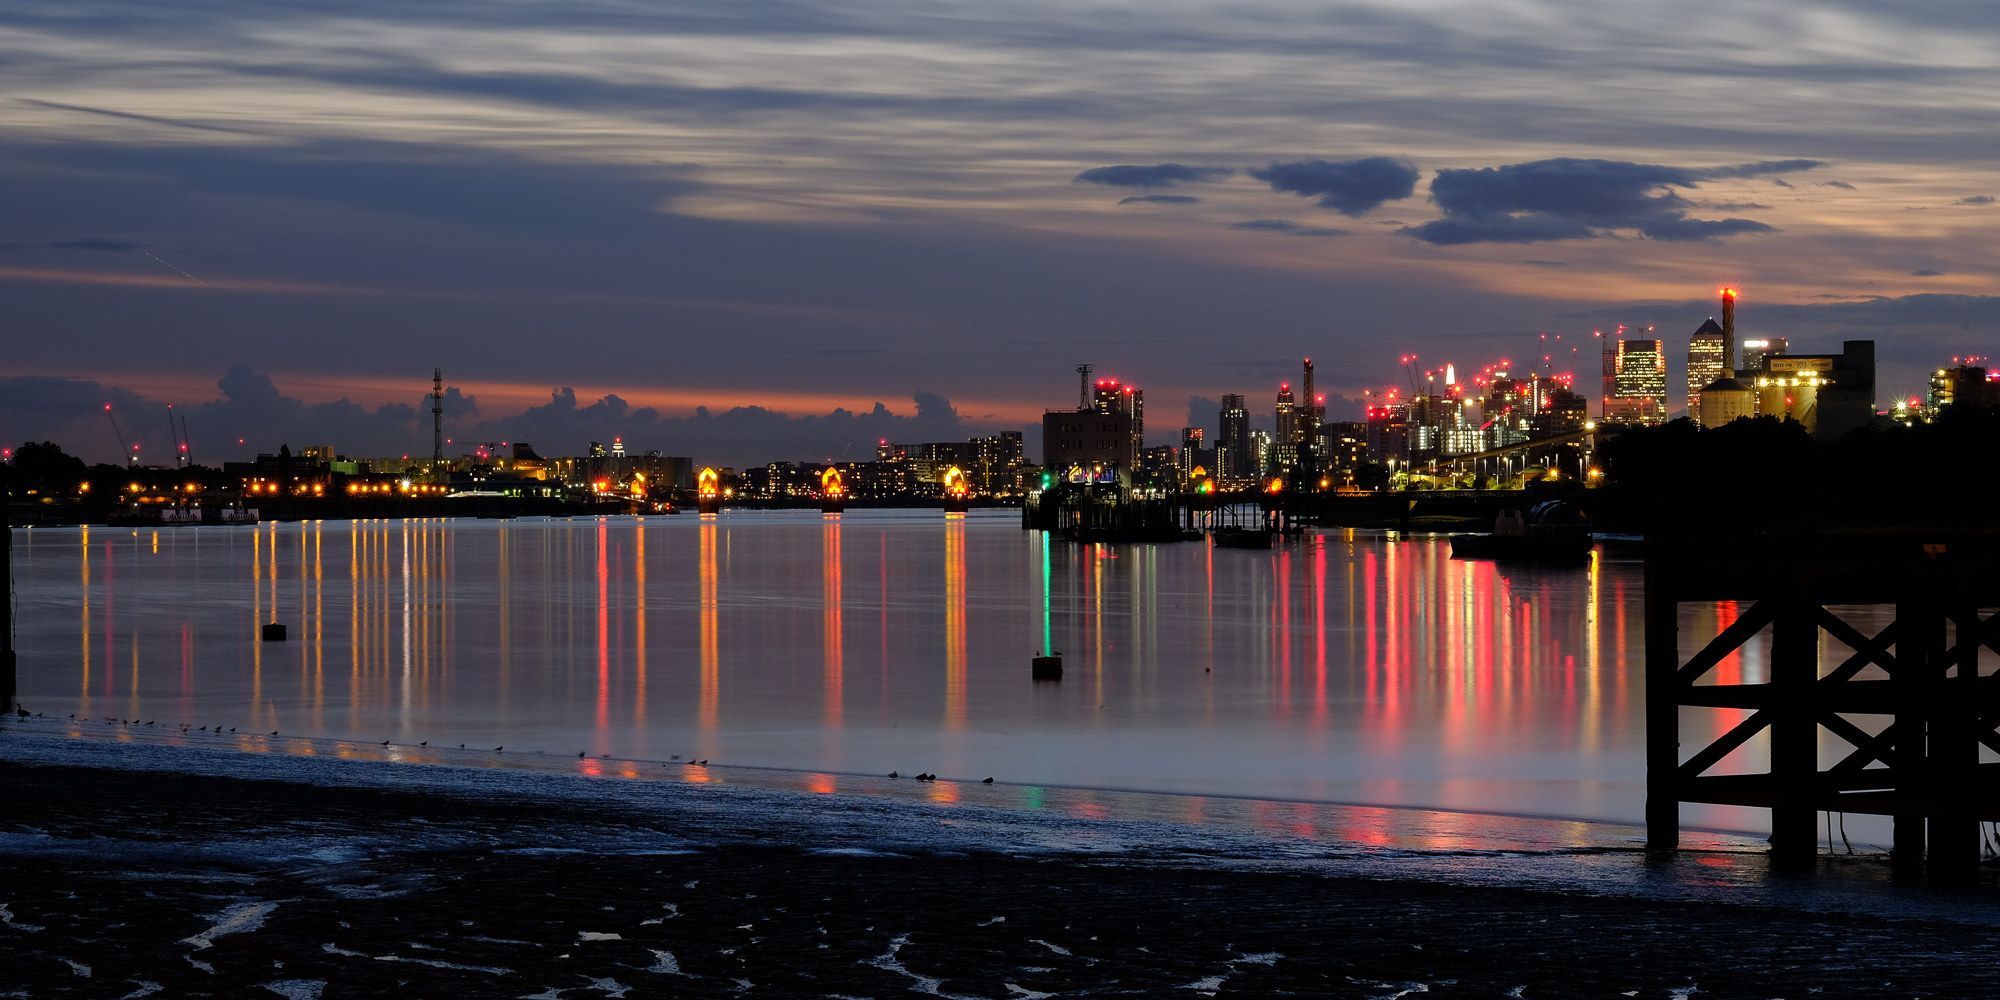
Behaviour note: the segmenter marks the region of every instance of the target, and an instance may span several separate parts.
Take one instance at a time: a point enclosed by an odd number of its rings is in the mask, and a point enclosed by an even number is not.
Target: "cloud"
[[[1568,266],[1568,262],[1562,261],[1530,259],[1522,262],[1529,265],[1545,267],[1564,267]]]
[[[503,415],[483,412],[476,397],[447,385],[444,406],[447,456],[469,452],[477,441],[527,441],[550,457],[584,454],[591,441],[607,443],[621,436],[630,451],[656,450],[738,468],[779,460],[872,459],[877,440],[907,443],[963,440],[1001,428],[963,418],[945,395],[924,391],[913,393],[914,416],[895,413],[879,402],[867,413],[838,408],[827,414],[794,416],[760,406],[739,406],[717,413],[701,406],[689,417],[666,416],[610,393],[585,403],[570,386],[552,390],[548,402]],[[288,446],[328,445],[349,456],[378,458],[431,453],[431,416],[422,398],[368,408],[343,399],[311,404],[284,393],[268,375],[238,363],[217,382],[222,397],[204,403],[177,402],[172,413],[186,418],[196,461],[210,467]],[[171,455],[173,442],[157,432],[166,429],[166,403],[123,388],[74,377],[0,376],[0,424],[22,440],[53,440],[90,461],[115,461],[119,447],[102,407],[112,403],[123,433],[149,457]]]
[[[1288,220],[1272,219],[1256,219],[1230,224],[1233,229],[1276,232],[1300,236],[1324,236],[1351,235],[1351,231],[1345,229],[1309,227]]]
[[[1440,170],[1431,183],[1432,200],[1443,210],[1444,218],[1399,231],[1439,246],[1487,242],[1522,243],[1602,238],[1623,231],[1636,231],[1646,238],[1664,241],[1706,241],[1734,235],[1777,232],[1774,227],[1748,219],[1699,220],[1686,215],[1695,206],[1670,189],[1693,188],[1703,181],[1811,169],[1821,165],[1817,160],[1785,160],[1707,168],[1689,168],[1595,159],[1560,158],[1489,168]]]
[[[1251,177],[1268,182],[1272,190],[1319,198],[1319,205],[1356,219],[1387,201],[1404,199],[1412,196],[1419,171],[1407,160],[1378,156],[1337,162],[1315,159],[1289,163],[1273,163],[1266,167],[1247,171]]]
[[[1187,422],[1184,426],[1204,429],[1204,446],[1213,447],[1219,425],[1220,402],[1216,399],[1199,395],[1190,395],[1188,399]]]
[[[1071,183],[1087,183],[1110,186],[1146,188],[1175,187],[1182,183],[1215,182],[1233,176],[1234,170],[1226,167],[1204,166],[1189,166],[1172,163],[1165,163],[1151,166],[1121,165],[1089,169],[1077,175]]]
[[[1842,189],[1851,191],[1856,190],[1854,186],[1846,182],[1836,180],[1825,182],[1822,186]]]
[[[141,245],[135,242],[120,240],[102,236],[86,236],[72,240],[55,240],[48,244],[50,248],[61,250],[70,249],[122,253],[136,249]]]
[[[1993,196],[1987,195],[1979,195],[1962,198],[1954,203],[1960,205],[1977,206],[1993,204],[1996,200]]]
[[[1686,171],[1692,180],[1712,180],[1745,178],[1803,171],[1826,166],[1823,161],[1804,159],[1788,159],[1704,168],[1692,168]],[[1841,182],[1835,181],[1829,185],[1848,186]]]
[[[1143,195],[1126,197],[1118,202],[1119,205],[1132,204],[1189,204],[1201,202],[1199,197],[1180,195],[1159,195]]]
[[[1910,276],[1927,277],[1944,276],[1944,272],[1930,269],[1921,269],[1910,272]]]

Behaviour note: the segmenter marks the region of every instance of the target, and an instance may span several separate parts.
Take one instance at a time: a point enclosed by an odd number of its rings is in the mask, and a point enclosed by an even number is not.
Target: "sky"
[[[528,440],[545,456],[610,441],[727,466],[868,456],[880,438],[912,443],[1039,426],[1042,409],[1075,404],[1079,363],[1146,389],[1148,439],[1167,444],[1189,423],[1214,431],[1213,399],[1238,391],[1260,411],[1311,356],[1332,417],[1357,416],[1365,393],[1409,384],[1405,368],[1523,366],[1548,342],[1554,371],[1596,372],[1594,330],[1653,326],[1682,375],[1686,342],[1726,283],[1740,286],[1739,333],[1788,337],[1794,353],[1839,351],[1842,339],[1877,340],[1881,404],[1922,391],[1924,372],[1954,357],[1989,354],[2000,331],[1994,220],[2000,217],[2000,17],[1989,4],[1459,2],[1090,2],[531,0],[139,3],[11,0],[0,11],[0,441],[52,439],[95,462],[135,439],[148,461],[171,454],[165,407],[184,419],[198,462],[324,443],[354,456],[428,453],[430,373],[444,370],[451,454],[464,442]]]

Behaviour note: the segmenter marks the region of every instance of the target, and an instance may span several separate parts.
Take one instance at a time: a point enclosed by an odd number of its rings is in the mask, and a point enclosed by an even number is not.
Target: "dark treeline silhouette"
[[[1599,456],[1606,484],[1587,501],[1601,530],[1676,530],[1685,532],[1804,531],[1915,524],[1970,530],[1989,526],[2000,480],[1992,455],[2000,437],[2000,408],[1947,407],[1934,422],[1906,426],[1881,418],[1832,442],[1815,441],[1800,424],[1771,417],[1746,418],[1706,431],[1683,418],[1655,427],[1629,429],[1602,442]]]
[[[107,502],[136,482],[149,489],[190,485],[233,488],[235,484],[224,482],[218,470],[197,465],[176,469],[134,469],[106,463],[90,465],[67,453],[56,442],[26,442],[15,449],[10,462],[0,466],[0,480],[9,499],[16,502],[45,498],[72,499],[80,497]],[[78,488],[89,483],[88,491]]]

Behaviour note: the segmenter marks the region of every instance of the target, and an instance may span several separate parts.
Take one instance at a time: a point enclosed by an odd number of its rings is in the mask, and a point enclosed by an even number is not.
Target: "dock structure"
[[[1981,649],[2000,652],[2000,617],[1980,612],[2000,605],[2000,535],[1897,529],[1783,537],[1654,535],[1648,538],[1645,573],[1645,654],[1648,791],[1646,814],[1649,848],[1677,848],[1681,802],[1769,808],[1774,861],[1809,861],[1818,849],[1821,812],[1893,816],[1893,861],[1905,871],[1920,867],[1942,881],[1970,879],[1982,858],[1981,824],[2000,821],[2000,763],[1981,763],[1982,747],[2000,753],[2000,672],[1981,672]],[[1733,601],[1748,609],[1688,658],[1682,656],[1679,616],[1682,603]],[[1756,683],[1719,683],[1716,668],[1750,638],[1769,631],[1769,677]],[[1733,709],[1752,713],[1711,743],[1682,743],[1683,708]],[[1759,734],[1768,734],[1769,770],[1759,773],[1709,773]],[[1848,621],[1867,605],[1893,610],[1891,623],[1870,634]]]

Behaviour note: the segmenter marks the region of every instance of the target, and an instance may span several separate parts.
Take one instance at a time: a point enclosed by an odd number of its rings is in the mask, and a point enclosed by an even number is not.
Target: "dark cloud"
[[[139,248],[138,243],[101,236],[85,236],[77,239],[51,241],[48,245],[51,249],[66,250],[86,250],[90,251],[123,253]]]
[[[1188,399],[1187,422],[1183,426],[1204,429],[1204,446],[1213,447],[1219,425],[1220,402],[1216,399],[1198,395],[1190,395]]]
[[[1532,259],[1521,262],[1529,265],[1545,267],[1564,267],[1568,266],[1568,262],[1562,261]]]
[[[1131,196],[1120,200],[1117,204],[1189,204],[1201,202],[1199,197],[1182,195],[1154,195]]]
[[[1386,202],[1410,197],[1420,173],[1407,160],[1378,156],[1337,162],[1315,159],[1289,163],[1273,163],[1266,167],[1248,171],[1250,176],[1268,183],[1273,190],[1317,198],[1320,206],[1357,218]]]
[[[1992,196],[1988,195],[1977,195],[1959,199],[1955,204],[1972,206],[1989,205],[1994,203],[1996,199]]]
[[[1944,272],[1928,269],[1921,269],[1910,272],[1910,276],[1927,277],[1944,276]]]
[[[1326,236],[1351,235],[1351,231],[1345,229],[1309,227],[1288,220],[1272,219],[1258,219],[1231,224],[1231,228],[1244,230],[1276,232],[1300,236]]]
[[[1823,161],[1804,159],[1775,160],[1705,168],[1690,168],[1686,172],[1691,181],[1700,181],[1745,178],[1804,171],[1826,166]],[[1832,185],[1845,186],[1842,182],[1827,182]]]
[[[1146,188],[1175,187],[1182,183],[1216,182],[1234,175],[1232,168],[1211,166],[1192,166],[1170,163],[1150,166],[1120,165],[1089,169],[1077,175],[1071,183],[1087,183],[1110,186]]]
[[[1854,186],[1846,182],[1836,180],[1825,182],[1822,186],[1842,189],[1851,191],[1856,190]]]
[[[1811,169],[1822,164],[1814,160],[1788,160],[1708,168],[1689,168],[1594,159],[1560,158],[1491,168],[1441,170],[1431,183],[1432,200],[1442,209],[1445,218],[1400,231],[1437,245],[1454,245],[1485,242],[1522,243],[1600,238],[1621,231],[1636,231],[1646,238],[1665,241],[1705,241],[1733,235],[1776,232],[1775,228],[1749,219],[1700,220],[1687,217],[1694,205],[1670,189],[1693,188],[1703,181]]]

